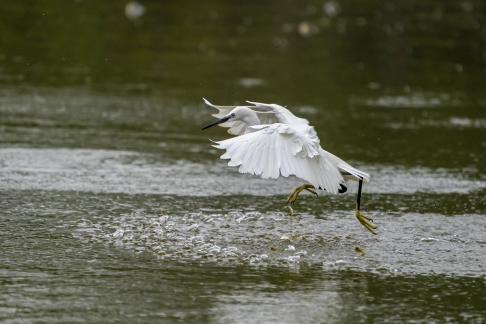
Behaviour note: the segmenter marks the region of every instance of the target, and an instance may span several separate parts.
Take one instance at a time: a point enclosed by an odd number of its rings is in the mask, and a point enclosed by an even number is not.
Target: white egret
[[[250,105],[238,106],[222,106],[214,105],[207,100],[203,98],[204,102],[209,106],[219,110],[212,115],[219,119],[203,128],[203,130],[216,125],[228,128],[228,133],[235,136],[226,140],[216,141],[214,147],[227,151],[220,158],[229,160],[228,166],[239,167],[239,173],[246,173],[259,176],[263,178],[273,178],[295,176],[307,182],[293,190],[287,201],[287,206],[290,215],[293,215],[293,206],[301,192],[305,190],[317,195],[324,191],[335,194],[347,192],[346,181],[353,180],[359,181],[355,216],[368,231],[375,234],[376,225],[372,224],[372,219],[362,214],[360,210],[361,196],[363,182],[368,182],[370,178],[369,174],[355,168],[336,156],[322,149],[316,132],[306,119],[297,117],[287,109],[277,104],[269,104],[246,101]]]

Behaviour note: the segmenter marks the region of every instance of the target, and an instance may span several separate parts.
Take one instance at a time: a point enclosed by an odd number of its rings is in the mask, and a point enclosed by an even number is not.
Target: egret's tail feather
[[[371,176],[367,173],[357,169],[353,167],[338,157],[322,149],[321,150],[321,154],[325,156],[332,161],[333,161],[334,165],[339,169],[344,176],[345,176],[349,175],[358,179],[362,178],[365,182],[369,182]]]
[[[357,169],[353,167],[346,163],[342,164],[338,164],[338,168],[345,173],[347,173],[359,179],[360,178],[362,178],[365,182],[369,182],[370,178],[370,175],[367,173]]]

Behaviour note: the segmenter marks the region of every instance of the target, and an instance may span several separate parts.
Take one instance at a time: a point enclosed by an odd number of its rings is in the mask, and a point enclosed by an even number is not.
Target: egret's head
[[[256,113],[249,108],[247,107],[242,106],[238,106],[233,109],[226,115],[212,123],[202,128],[203,130],[219,124],[221,124],[230,121],[234,121],[239,120],[246,121],[251,118],[255,118],[256,117]]]
[[[257,115],[256,114],[252,109],[244,106],[237,106],[239,107],[235,107],[230,113],[233,117],[231,117],[235,120],[242,120],[244,121]]]

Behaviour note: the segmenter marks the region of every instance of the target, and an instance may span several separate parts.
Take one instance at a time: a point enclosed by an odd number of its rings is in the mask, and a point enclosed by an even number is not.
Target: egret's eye
[[[235,113],[232,113],[230,116],[234,118],[235,117]]]

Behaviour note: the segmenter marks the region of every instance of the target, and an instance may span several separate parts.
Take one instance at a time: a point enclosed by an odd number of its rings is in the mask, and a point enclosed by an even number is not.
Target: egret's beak
[[[226,116],[202,128],[202,130],[204,130],[211,127],[225,122],[229,120],[230,118],[230,116]]]

